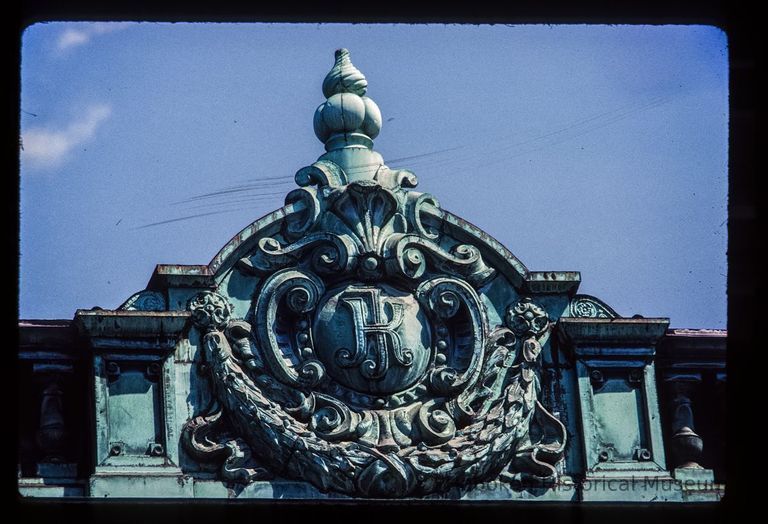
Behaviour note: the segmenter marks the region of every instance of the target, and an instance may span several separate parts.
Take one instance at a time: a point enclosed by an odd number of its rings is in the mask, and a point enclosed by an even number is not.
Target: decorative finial
[[[366,94],[367,85],[367,81],[364,75],[351,63],[349,51],[343,48],[335,51],[335,63],[333,67],[326,76],[323,83],[322,90],[325,97],[328,98],[335,94],[344,93],[352,93],[361,97]]]
[[[365,95],[368,85],[365,76],[351,63],[349,51],[345,49],[338,49],[335,53],[335,63],[323,81],[322,90],[327,100],[317,108],[314,117],[314,128],[316,136],[325,143],[327,151],[351,147],[372,149],[373,144],[372,139],[379,135],[382,123],[381,113],[376,103]]]

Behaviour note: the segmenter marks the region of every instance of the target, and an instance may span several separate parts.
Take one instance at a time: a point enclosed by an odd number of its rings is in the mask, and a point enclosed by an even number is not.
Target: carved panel
[[[246,318],[236,319],[225,296],[206,291],[191,299],[189,307],[203,344],[205,361],[218,406],[187,423],[184,438],[188,451],[201,460],[222,460],[222,478],[246,482],[276,474],[307,480],[319,488],[353,495],[398,497],[439,492],[451,486],[494,479],[531,478],[553,481],[564,446],[564,428],[538,401],[541,342],[551,328],[546,311],[529,298],[505,305],[504,325],[491,326],[479,290],[496,274],[475,246],[445,239],[420,222],[420,204],[437,205],[435,198],[414,195],[400,184],[415,185],[415,176],[381,169],[375,181],[343,184],[347,175],[337,166],[329,176],[297,177],[300,182],[318,182],[319,190],[302,194],[314,203],[306,209],[326,209],[326,214],[310,214],[282,229],[286,235],[261,238],[253,254],[241,259],[236,270],[261,280]]]
[[[578,377],[581,415],[583,420],[585,461],[588,474],[600,474],[608,472],[642,472],[652,474],[665,471],[665,457],[660,435],[659,419],[655,412],[657,403],[653,367],[637,361],[607,360],[588,360],[576,361]]]
[[[571,300],[569,304],[569,316],[576,318],[617,318],[619,315],[609,306],[595,297],[588,295],[575,295]]]
[[[144,290],[134,294],[123,304],[117,309],[124,310],[151,311],[165,311],[167,308],[166,300],[163,294],[155,291]]]
[[[172,443],[176,437],[173,402],[174,393],[171,362],[156,355],[145,355],[118,353],[110,354],[95,355],[94,364],[96,372],[95,396],[97,415],[97,470],[114,466],[168,466],[177,462],[177,452]]]
[[[110,443],[110,456],[127,455],[147,455],[151,445],[163,442],[163,428],[160,390],[156,372],[154,377],[149,374],[148,368],[153,365],[145,362],[115,361],[106,361],[106,368],[108,379],[108,395],[107,408],[109,415]]]
[[[285,198],[293,211],[239,254],[233,270],[255,281],[249,309],[237,319],[223,287],[198,294],[187,304],[201,342],[200,357],[216,403],[186,424],[182,442],[196,460],[219,463],[221,478],[242,483],[277,476],[308,481],[321,490],[356,496],[381,497],[419,496],[490,480],[554,482],[565,445],[565,427],[540,404],[540,354],[552,328],[548,313],[531,297],[521,297],[513,287],[489,299],[483,286],[519,268],[491,266],[484,255],[490,251],[470,226],[441,223],[437,198],[413,191],[418,181],[413,173],[370,163],[356,167],[330,161],[360,155],[370,160],[377,158],[360,131],[349,123],[373,107],[362,98],[359,115],[352,106],[366,92],[362,83],[329,81],[332,97],[321,107],[315,129],[330,153],[295,175],[299,187]],[[343,51],[333,75],[358,75]],[[364,146],[346,156],[334,149],[340,140],[353,140]],[[354,84],[361,92],[343,91]]]
[[[651,459],[646,434],[648,425],[645,416],[643,392],[639,382],[633,374],[641,374],[642,370],[633,369],[629,372],[625,369],[617,371],[606,369],[593,369],[590,373],[593,389],[594,417],[594,428],[598,449],[598,459],[602,462],[612,462],[633,461],[638,459],[647,460]]]

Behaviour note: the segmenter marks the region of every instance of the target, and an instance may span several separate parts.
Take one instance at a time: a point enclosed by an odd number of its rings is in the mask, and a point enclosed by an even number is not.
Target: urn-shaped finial
[[[316,136],[325,143],[327,151],[348,147],[362,147],[371,149],[373,144],[372,140],[380,133],[382,120],[380,110],[374,101],[365,96],[368,84],[366,78],[352,63],[348,49],[338,49],[335,54],[335,64],[323,80],[322,91],[327,100],[317,108],[314,117],[314,128]]]

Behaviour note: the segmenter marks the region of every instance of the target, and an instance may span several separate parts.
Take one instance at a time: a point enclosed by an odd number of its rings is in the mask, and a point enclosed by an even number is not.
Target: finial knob
[[[349,50],[342,48],[335,51],[335,64],[326,76],[323,82],[322,90],[325,97],[329,98],[335,94],[344,93],[352,93],[361,97],[366,94],[367,85],[367,81],[364,75],[351,63]]]
[[[380,110],[374,101],[365,96],[368,84],[364,75],[351,63],[349,51],[345,49],[338,49],[335,53],[335,64],[323,80],[322,91],[327,100],[317,108],[314,117],[314,128],[316,136],[325,144],[328,151],[345,147],[363,147],[372,148],[372,141],[380,132],[382,121]]]

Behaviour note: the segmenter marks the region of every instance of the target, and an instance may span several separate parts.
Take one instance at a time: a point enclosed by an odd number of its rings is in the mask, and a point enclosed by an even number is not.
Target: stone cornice
[[[669,318],[617,318],[613,319],[597,318],[565,318],[559,319],[558,328],[564,340],[578,346],[594,344],[605,345],[654,346],[665,333],[669,324]]]
[[[189,311],[170,311],[166,312],[144,311],[87,310],[78,310],[75,315],[74,323],[80,335],[87,337],[96,337],[139,338],[176,337],[180,335],[185,326],[190,315]]]
[[[727,348],[727,331],[723,330],[703,329],[670,329],[659,343],[658,354],[658,363],[662,368],[677,369],[704,369],[725,368]]]

